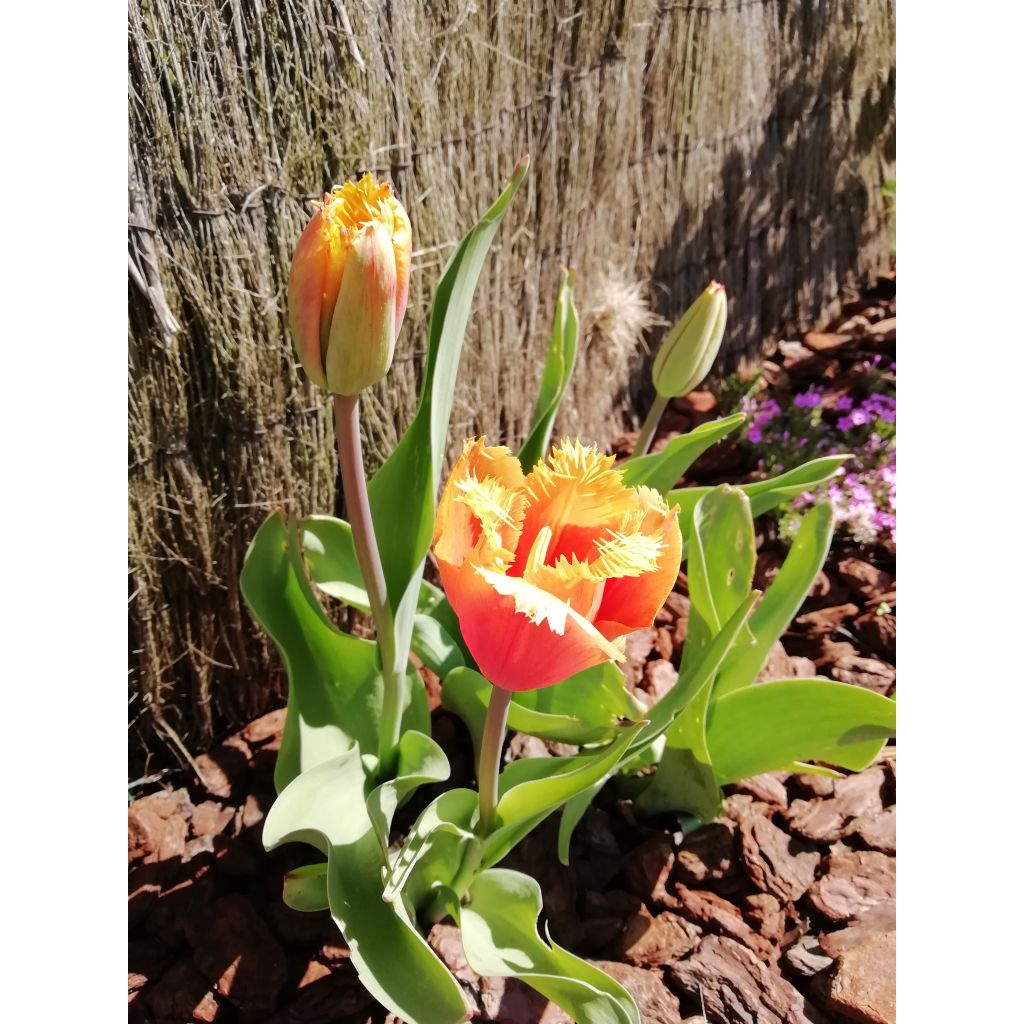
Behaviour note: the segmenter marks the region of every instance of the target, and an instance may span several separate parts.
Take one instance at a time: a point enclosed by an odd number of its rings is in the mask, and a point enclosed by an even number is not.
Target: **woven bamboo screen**
[[[643,329],[658,317],[674,319],[711,277],[726,283],[730,298],[729,363],[757,353],[766,337],[834,313],[846,290],[887,263],[891,238],[880,190],[894,159],[894,11],[887,0],[642,0],[400,3],[365,0],[129,0],[130,707],[133,768],[142,769],[167,740],[196,752],[219,730],[260,712],[281,698],[282,672],[239,601],[237,578],[248,540],[268,510],[331,511],[336,486],[328,403],[301,376],[286,333],[285,287],[292,248],[320,193],[364,168],[391,178],[413,221],[415,249],[409,311],[390,377],[366,399],[369,460],[379,462],[407,423],[414,405],[432,289],[454,244],[495,196],[522,152],[533,156],[531,175],[510,209],[484,271],[467,340],[452,426],[456,437],[479,432],[513,445],[522,439],[533,403],[561,265],[576,267],[585,334],[573,388],[560,423],[602,443],[619,431],[644,380]]]

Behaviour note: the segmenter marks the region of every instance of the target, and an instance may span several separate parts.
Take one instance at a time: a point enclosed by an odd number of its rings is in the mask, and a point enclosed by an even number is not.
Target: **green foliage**
[[[576,358],[578,339],[578,314],[573,301],[575,274],[564,269],[555,310],[548,352],[530,432],[519,453],[520,460],[525,472],[529,472],[537,462],[543,460],[549,450],[554,420],[572,374]]]
[[[537,922],[542,906],[540,887],[534,879],[517,872],[493,868],[480,874],[470,889],[468,902],[460,910],[459,918],[466,957],[471,967],[483,976],[518,978],[560,1007],[575,1020],[598,1024],[640,1024],[641,1019],[633,998],[619,983],[586,961],[574,956],[550,940],[545,942],[538,933]]]

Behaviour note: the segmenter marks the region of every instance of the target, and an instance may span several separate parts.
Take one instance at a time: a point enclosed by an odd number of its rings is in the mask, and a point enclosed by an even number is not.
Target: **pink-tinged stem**
[[[498,779],[501,755],[512,692],[492,685],[482,738],[477,776],[478,780],[480,816],[478,833],[485,837],[490,831],[498,798]]]
[[[335,418],[340,467],[347,514],[350,522],[355,550],[376,628],[384,687],[378,753],[382,774],[390,772],[400,736],[403,695],[403,674],[396,664],[394,621],[387,597],[387,589],[371,516],[362,455],[358,396],[334,395]]]

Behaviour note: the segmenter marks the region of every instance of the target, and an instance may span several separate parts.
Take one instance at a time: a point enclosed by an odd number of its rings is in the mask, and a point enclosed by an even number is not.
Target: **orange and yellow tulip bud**
[[[467,441],[442,493],[436,520],[433,548],[445,593],[459,619],[463,636],[482,673],[496,686],[513,691],[543,688],[607,660],[624,660],[622,637],[639,628],[650,626],[675,582],[681,558],[681,538],[676,508],[669,508],[659,493],[647,487],[626,487],[611,458],[590,447],[565,440],[526,476],[517,458],[505,447],[487,447],[482,438]]]
[[[292,262],[288,286],[289,319],[293,340],[305,371],[315,383],[339,395],[355,395],[380,380],[388,372],[407,305],[411,251],[411,227],[405,209],[392,194],[391,186],[366,172],[358,182],[348,182],[326,195],[299,239]]]
[[[666,337],[653,363],[652,376],[656,391],[663,399],[685,395],[695,389],[708,374],[718,353],[724,335],[727,307],[725,287],[713,281],[683,315]]]

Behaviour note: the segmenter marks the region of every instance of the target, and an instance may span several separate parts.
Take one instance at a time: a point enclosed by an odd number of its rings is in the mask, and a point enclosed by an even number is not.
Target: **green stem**
[[[501,755],[512,692],[492,685],[482,738],[477,776],[478,780],[480,815],[478,833],[483,838],[489,833],[498,799],[498,779]]]
[[[350,522],[355,550],[375,624],[384,688],[380,725],[378,753],[382,775],[390,772],[400,736],[404,681],[400,666],[396,665],[394,621],[387,595],[387,589],[371,516],[362,455],[359,415],[359,396],[334,395],[335,418],[340,467],[347,514]]]
[[[642,427],[632,454],[631,458],[639,457],[647,453],[652,443],[656,428],[667,406],[669,399],[657,394]]]

